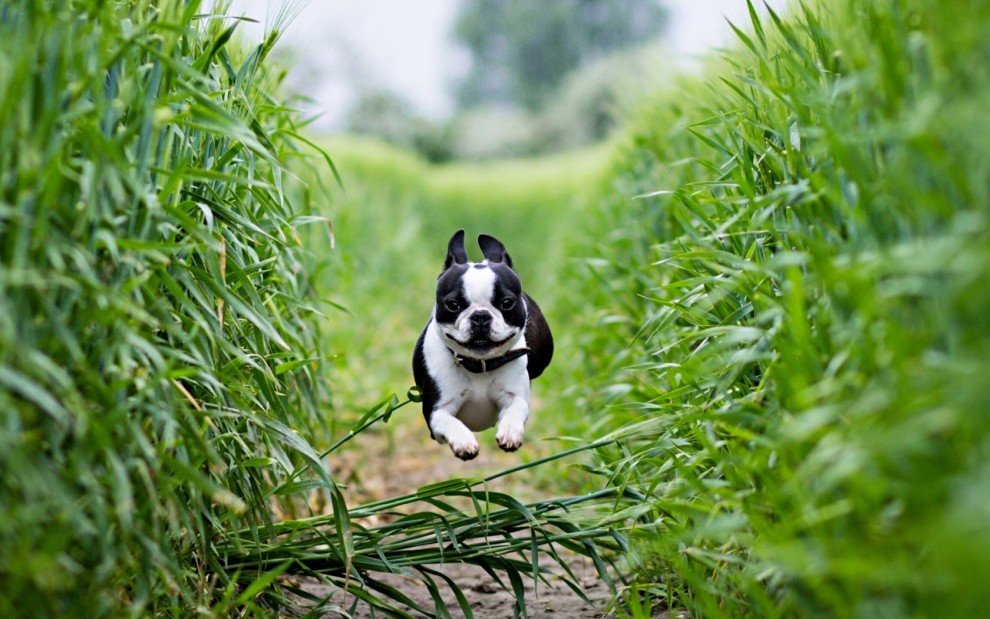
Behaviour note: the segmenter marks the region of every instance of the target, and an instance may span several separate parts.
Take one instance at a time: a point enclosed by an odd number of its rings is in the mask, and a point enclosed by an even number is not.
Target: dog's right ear
[[[468,257],[464,245],[464,230],[462,229],[456,232],[449,241],[448,246],[447,255],[444,266],[445,271],[455,264],[461,265],[468,263]]]

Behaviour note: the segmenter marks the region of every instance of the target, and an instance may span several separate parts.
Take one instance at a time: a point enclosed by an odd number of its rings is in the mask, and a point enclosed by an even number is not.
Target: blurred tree
[[[445,123],[434,123],[415,114],[411,104],[396,92],[385,89],[372,89],[363,93],[350,111],[346,120],[346,129],[349,133],[374,136],[397,146],[414,150],[429,161],[440,162],[448,160],[452,155],[450,143],[449,126]]]
[[[615,50],[631,46],[661,35],[666,21],[666,13],[657,0],[473,0],[463,3],[455,22],[453,35],[471,53],[472,65],[456,93],[459,105],[465,107],[488,103],[511,103],[535,110],[543,105],[547,97],[573,69]]]
[[[397,93],[386,89],[373,89],[362,93],[348,115],[346,122],[347,130],[351,133],[377,136],[391,143],[407,147],[412,145],[415,119],[412,107],[407,100]]]

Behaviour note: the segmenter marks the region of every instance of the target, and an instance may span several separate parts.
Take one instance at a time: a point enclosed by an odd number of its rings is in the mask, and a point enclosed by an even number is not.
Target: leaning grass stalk
[[[272,526],[278,543],[258,546],[239,539],[246,531],[231,536],[223,551],[228,569],[265,571],[290,561],[289,572],[341,579],[340,588],[353,591],[351,577],[371,587],[373,572],[404,572],[423,565],[463,563],[479,566],[493,575],[507,574],[514,590],[520,573],[543,582],[552,572],[537,561],[540,554],[549,557],[564,571],[563,581],[579,594],[584,595],[568,564],[557,552],[556,545],[589,557],[606,582],[611,583],[606,566],[599,554],[599,543],[610,546],[617,534],[613,529],[572,524],[567,514],[573,507],[613,507],[624,493],[616,487],[577,496],[522,505],[507,495],[473,488],[486,486],[489,481],[548,462],[609,444],[605,441],[571,449],[477,480],[452,480],[393,499],[377,501],[348,511],[348,525],[342,525],[338,514],[283,521]],[[441,512],[416,512],[402,516],[398,523],[365,528],[354,521],[393,512],[401,506],[421,504],[441,508]],[[345,556],[335,544],[341,526],[348,526],[352,546]],[[447,500],[467,498],[475,502],[477,514],[466,514],[451,506]],[[389,411],[367,418],[378,420],[395,409],[393,400]],[[357,423],[355,434],[367,428],[367,419]],[[462,592],[450,582],[456,595]]]

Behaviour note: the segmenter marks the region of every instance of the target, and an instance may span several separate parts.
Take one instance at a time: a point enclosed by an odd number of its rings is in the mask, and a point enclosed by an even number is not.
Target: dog
[[[448,444],[456,457],[467,461],[477,456],[480,446],[474,434],[497,424],[496,441],[501,449],[510,453],[521,447],[530,410],[530,381],[540,376],[550,363],[553,353],[553,338],[544,316],[535,301],[522,291],[520,279],[503,244],[490,235],[480,234],[478,241],[485,259],[479,263],[470,262],[464,247],[464,230],[459,230],[449,240],[444,268],[438,278],[434,310],[415,346],[412,364],[415,382],[421,392],[423,413],[432,438],[442,444]]]

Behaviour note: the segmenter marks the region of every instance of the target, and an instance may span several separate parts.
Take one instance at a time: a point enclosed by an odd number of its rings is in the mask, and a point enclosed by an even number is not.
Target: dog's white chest
[[[494,426],[498,422],[501,411],[518,397],[529,399],[529,380],[526,371],[526,356],[511,362],[495,371],[475,374],[458,366],[451,353],[446,347],[436,326],[431,323],[424,341],[424,357],[429,372],[440,386],[440,396],[439,407],[448,411],[472,431],[477,432]],[[519,344],[525,347],[525,338]]]
[[[455,414],[468,428],[474,432],[482,431],[495,425],[498,419],[498,415],[501,409],[494,399],[490,389],[491,384],[480,384],[471,380],[471,386],[463,392],[463,402]]]

